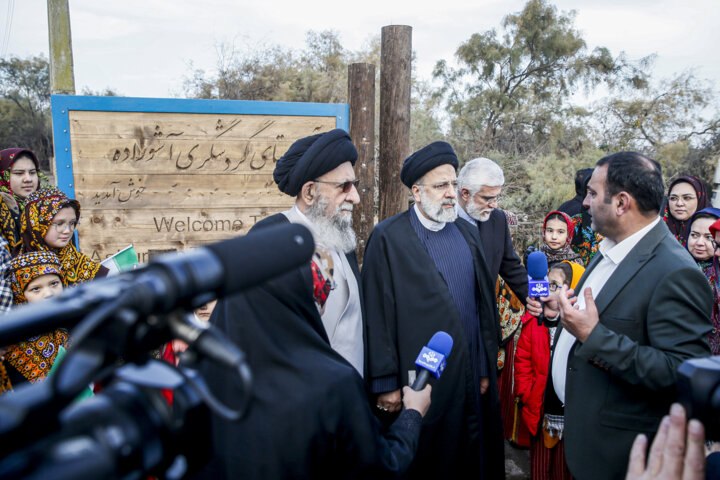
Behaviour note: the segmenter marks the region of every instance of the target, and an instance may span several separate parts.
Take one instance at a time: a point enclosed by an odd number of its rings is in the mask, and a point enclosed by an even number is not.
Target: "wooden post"
[[[68,0],[47,0],[50,63],[50,77],[51,93],[56,94],[75,94],[72,48],[71,43],[71,33]]]
[[[375,152],[375,64],[355,63],[348,66],[348,94],[350,109],[350,135],[360,155],[355,165],[356,176],[360,181],[359,189],[360,203],[353,211],[353,224],[358,237],[357,256],[361,265],[367,240],[374,225],[375,211],[375,166],[374,162]]]
[[[400,175],[403,161],[410,154],[410,109],[411,63],[412,49],[411,45],[412,27],[400,25],[382,27],[381,40],[380,116],[379,155],[379,221],[408,209],[408,190],[401,184]]]

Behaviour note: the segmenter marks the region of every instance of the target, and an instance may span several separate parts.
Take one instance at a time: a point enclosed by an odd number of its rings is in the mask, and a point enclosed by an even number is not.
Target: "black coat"
[[[491,212],[489,220],[482,222],[477,222],[483,249],[491,277],[495,281],[499,274],[506,283],[524,304],[528,295],[528,287],[527,270],[514,250],[506,216],[501,210],[495,209]]]
[[[401,474],[407,469],[416,450],[420,428],[420,413],[405,410],[384,436],[367,400],[363,381],[354,368],[329,346],[323,325],[313,299],[310,263],[305,267],[294,270],[243,293],[220,300],[211,321],[244,351],[253,375],[252,401],[247,415],[236,423],[213,418],[214,458],[198,478],[217,479],[229,478],[252,479],[386,478]],[[201,373],[214,393],[227,405],[236,407],[245,394],[229,373],[214,364],[204,364]]]
[[[418,453],[410,472],[410,478],[504,478],[503,442],[495,368],[490,368],[490,388],[482,398],[482,418],[478,419],[477,398],[480,389],[475,385],[467,339],[459,314],[446,283],[410,223],[410,210],[379,223],[372,232],[367,245],[362,272],[364,310],[366,315],[369,381],[395,377],[397,387],[408,384],[408,372],[415,370],[414,362],[421,349],[438,330],[444,330],[452,336],[454,344],[446,369],[439,381],[431,380],[433,387],[431,407],[424,420]],[[456,224],[468,243],[475,262],[476,287],[479,293],[479,327],[489,366],[496,363],[499,340],[498,316],[495,305],[494,280],[489,275],[475,227],[459,219]]]

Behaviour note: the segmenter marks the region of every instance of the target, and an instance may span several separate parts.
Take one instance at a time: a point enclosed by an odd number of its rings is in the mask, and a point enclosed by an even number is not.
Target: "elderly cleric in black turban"
[[[277,162],[273,175],[275,181],[282,192],[292,196],[297,196],[305,183],[312,181],[342,164],[349,161],[354,165],[358,157],[358,153],[348,133],[341,129],[335,129],[328,132],[307,137],[295,141],[288,150]]]
[[[411,155],[404,161],[401,173],[401,180],[409,189],[419,179],[431,170],[441,165],[450,164],[457,170],[459,164],[458,159],[451,145],[446,142],[438,141],[426,146]]]

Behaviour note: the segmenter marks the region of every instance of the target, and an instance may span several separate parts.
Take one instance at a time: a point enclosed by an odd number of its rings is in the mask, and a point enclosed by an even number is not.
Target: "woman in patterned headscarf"
[[[683,176],[674,180],[670,185],[668,191],[667,203],[664,210],[662,218],[666,223],[670,231],[683,246],[686,246],[687,240],[686,236],[688,229],[688,221],[695,212],[711,207],[710,199],[705,186],[703,182],[697,178],[692,176]]]
[[[68,335],[66,329],[58,329],[52,332],[34,336],[24,341],[7,347],[0,363],[0,393],[7,391],[20,384],[28,382],[33,383],[45,377],[50,372],[61,346],[67,342]],[[15,305],[38,302],[61,293],[65,283],[58,257],[52,252],[43,251],[23,254],[14,258],[11,263],[11,283]]]
[[[19,234],[19,218],[22,212],[27,196],[38,189],[41,180],[46,181],[45,177],[40,173],[38,159],[32,151],[20,148],[0,150],[0,200],[0,229],[2,234],[8,242],[8,247],[11,252],[18,247],[21,241]]]
[[[24,211],[21,220],[20,233],[22,241],[22,252],[45,251],[50,251],[56,254],[60,260],[67,285],[70,286],[107,275],[108,269],[78,251],[72,241],[81,210],[79,202],[67,198],[63,192],[53,187],[47,187],[34,192],[27,197]]]

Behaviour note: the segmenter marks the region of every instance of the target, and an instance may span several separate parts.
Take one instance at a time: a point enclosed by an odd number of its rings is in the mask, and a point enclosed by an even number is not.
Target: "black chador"
[[[432,404],[424,419],[418,452],[410,471],[410,478],[504,478],[504,455],[495,366],[499,340],[497,312],[495,307],[494,280],[490,278],[482,250],[477,228],[462,220],[447,224],[444,228],[457,228],[460,232],[459,242],[466,242],[470,252],[462,245],[464,253],[474,266],[477,324],[470,326],[464,324],[449,287],[418,234],[411,217],[417,213],[412,209],[385,220],[376,226],[369,239],[362,270],[363,304],[367,325],[368,374],[374,393],[390,391],[408,384],[418,352],[439,329],[453,336],[454,346],[445,371],[439,381],[433,381]],[[489,375],[489,390],[480,397],[479,371],[484,363],[482,376]],[[389,387],[386,381],[395,378],[395,385]],[[448,250],[447,255],[459,254]]]
[[[221,478],[256,479],[386,478],[401,474],[408,468],[417,448],[421,417],[416,410],[405,411],[384,436],[368,402],[362,378],[348,362],[331,348],[314,301],[312,272],[309,264],[243,293],[220,301],[217,305],[211,321],[246,353],[254,378],[251,406],[246,417],[236,423],[213,419],[214,458],[200,478]],[[201,372],[222,401],[237,408],[243,392],[228,372],[209,364]]]

